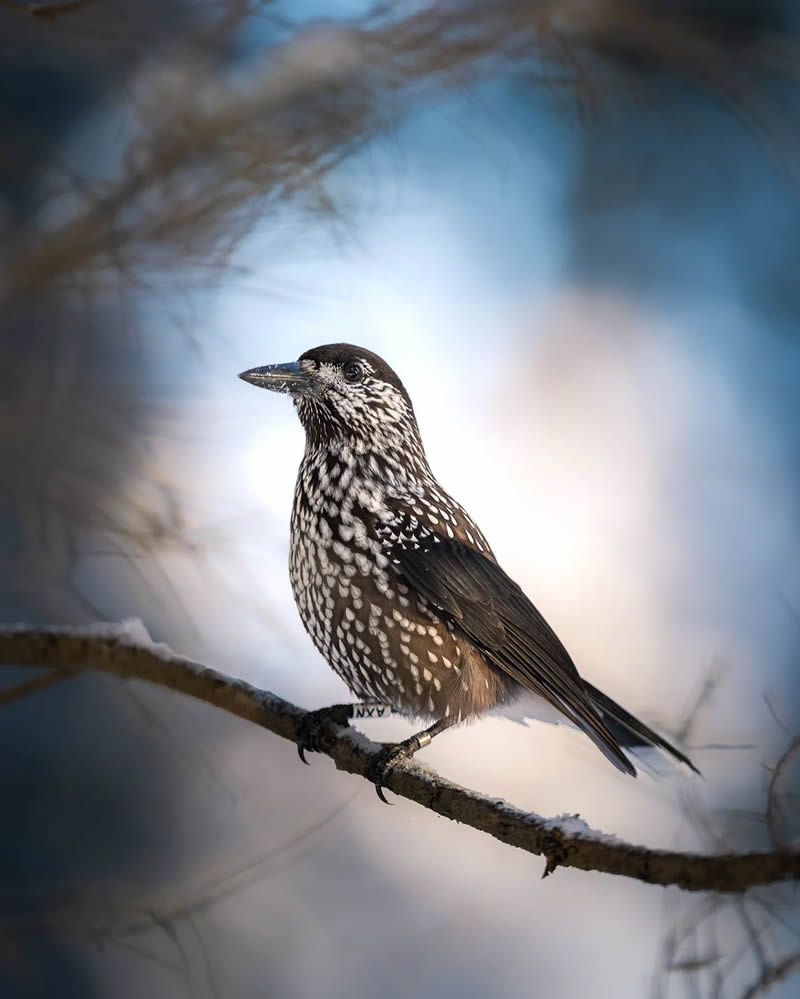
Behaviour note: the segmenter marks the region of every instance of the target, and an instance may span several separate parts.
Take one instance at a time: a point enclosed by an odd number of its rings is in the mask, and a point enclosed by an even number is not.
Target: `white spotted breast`
[[[463,701],[468,688],[472,646],[447,620],[399,578],[391,560],[392,549],[470,533],[470,542],[489,548],[471,519],[449,499],[435,482],[423,483],[406,478],[385,457],[339,449],[306,452],[299,471],[291,520],[290,575],[293,592],[303,624],[320,652],[357,697],[381,700],[416,717],[445,718],[452,711],[474,713]]]

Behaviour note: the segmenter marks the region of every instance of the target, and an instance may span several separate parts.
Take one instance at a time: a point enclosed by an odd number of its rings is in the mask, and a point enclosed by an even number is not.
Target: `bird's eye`
[[[351,383],[356,383],[361,381],[363,377],[363,370],[360,364],[353,362],[346,365],[343,372],[345,380]]]

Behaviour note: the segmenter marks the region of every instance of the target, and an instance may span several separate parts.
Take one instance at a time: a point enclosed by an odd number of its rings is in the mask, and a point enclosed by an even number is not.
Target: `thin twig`
[[[40,692],[49,687],[62,682],[80,670],[74,668],[56,668],[10,688],[0,691],[0,706],[8,704]]]
[[[91,5],[95,0],[61,0],[61,2],[29,2],[14,0],[0,0],[0,5],[24,15],[35,19],[47,21],[54,21],[67,14],[76,12]]]
[[[780,835],[779,824],[781,816],[780,803],[778,792],[778,786],[782,776],[794,754],[800,751],[800,733],[792,741],[772,770],[768,786],[766,820],[772,846],[776,848],[780,846]]]
[[[767,992],[772,986],[786,979],[800,964],[800,953],[795,953],[769,967],[765,971],[742,995],[741,999],[752,999]]]

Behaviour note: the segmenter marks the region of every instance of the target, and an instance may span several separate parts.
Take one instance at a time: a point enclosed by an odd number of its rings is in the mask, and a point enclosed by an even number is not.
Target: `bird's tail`
[[[688,757],[597,688],[584,681],[584,687],[595,708],[622,748],[631,750],[634,755],[642,759],[641,751],[656,748],[663,750],[698,774],[701,773]],[[643,761],[649,764],[651,761],[645,756]]]

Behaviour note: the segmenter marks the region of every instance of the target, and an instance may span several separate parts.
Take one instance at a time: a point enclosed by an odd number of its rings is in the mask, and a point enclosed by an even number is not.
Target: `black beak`
[[[303,370],[298,362],[270,365],[253,368],[240,373],[238,377],[256,386],[278,392],[299,395],[311,394],[314,390],[315,380],[311,374]]]

